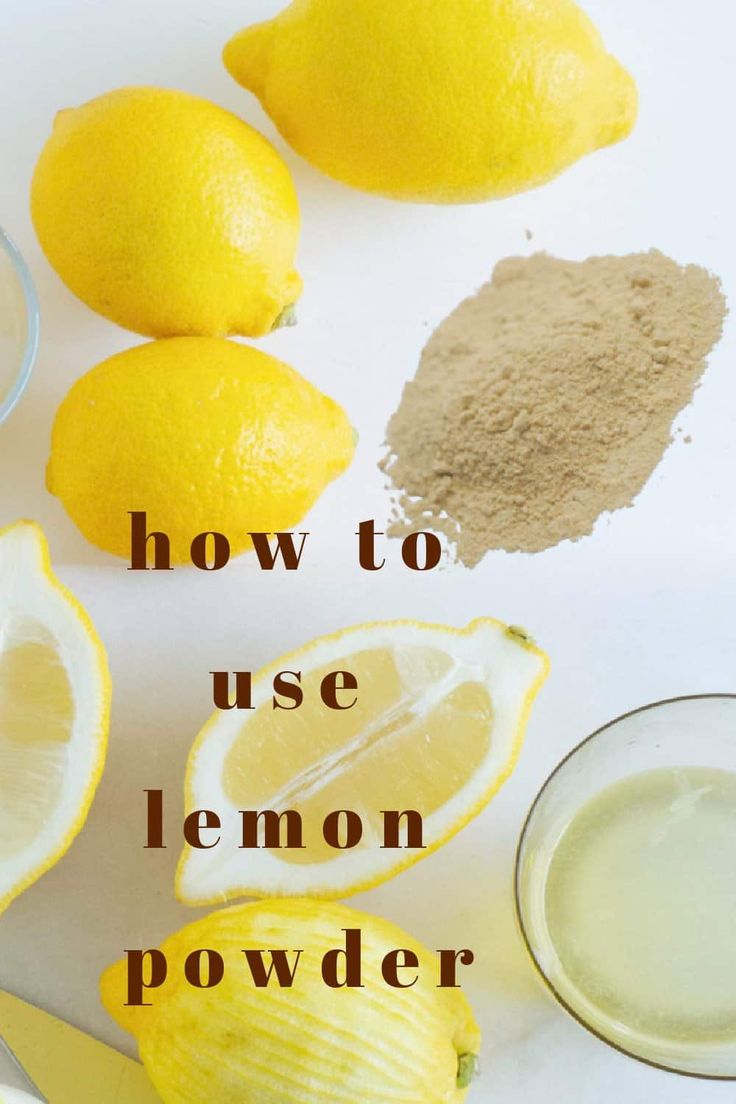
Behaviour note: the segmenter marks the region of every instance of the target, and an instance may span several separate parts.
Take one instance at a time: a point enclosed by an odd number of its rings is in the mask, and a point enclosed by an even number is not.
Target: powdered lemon
[[[598,31],[572,0],[331,0],[297,0],[277,18],[244,30],[227,45],[224,58],[231,75],[259,97],[285,138],[308,160],[334,178],[364,189],[409,201],[470,202],[505,196],[546,182],[585,154],[626,137],[635,120],[637,97],[633,79],[605,49]]]
[[[0,532],[0,911],[64,855],[86,819],[105,762],[110,706],[110,684],[105,651],[84,609],[52,574],[46,541],[38,525],[22,521]]]
[[[122,557],[130,557],[131,511],[146,511],[149,529],[165,532],[170,537],[172,563],[188,563],[192,539],[201,532],[219,531],[228,538],[234,555],[252,546],[250,532],[270,533],[292,529],[314,504],[327,484],[347,468],[354,452],[354,434],[343,409],[284,363],[253,348],[219,338],[183,337],[149,343],[111,357],[77,380],[59,408],[53,428],[47,484],[88,539],[102,549]]]
[[[38,237],[48,259],[69,288],[94,310],[131,330],[154,337],[193,334],[258,336],[269,332],[300,295],[301,281],[293,267],[301,224],[297,196],[287,166],[263,136],[234,115],[205,100],[179,91],[139,86],[108,93],[76,109],[61,111],[36,167],[32,188],[32,214]]]
[[[183,929],[161,946],[168,963],[168,976],[163,987],[145,992],[149,1008],[128,1007],[126,963],[108,969],[101,982],[102,1001],[110,1014],[137,1038],[141,1060],[164,1104],[327,1104],[461,1104],[471,1082],[481,1037],[468,1002],[459,988],[439,988],[438,957],[397,927],[381,919],[333,904],[299,900],[263,902],[219,911]],[[330,988],[322,978],[322,958],[328,951],[346,946],[346,928],[361,931],[362,988]],[[205,947],[218,952],[225,961],[224,978],[215,989],[196,989],[183,977],[186,956]],[[281,987],[273,973],[266,987],[256,988],[244,951],[262,952],[263,968],[268,971],[272,949],[287,950],[289,968],[298,960],[292,987]],[[416,985],[403,989],[390,988],[381,975],[382,958],[401,947],[416,954]]]
[[[361,625],[314,641],[262,671],[253,679],[252,711],[218,711],[204,728],[190,754],[186,783],[186,810],[216,809],[222,822],[221,842],[212,850],[185,849],[177,877],[178,896],[188,904],[214,903],[243,895],[345,897],[386,880],[436,850],[480,812],[512,772],[520,751],[529,711],[548,670],[548,659],[522,632],[485,617],[463,630],[412,621]],[[302,839],[279,839],[281,845],[242,849],[241,810],[299,813]],[[421,846],[386,846],[384,813],[417,810],[423,819]],[[361,817],[362,837],[351,850],[337,850],[326,841],[323,829],[326,818],[343,808]],[[280,670],[301,671],[304,701],[298,710],[274,710],[271,698],[274,675]],[[358,688],[340,695],[341,712],[325,708],[320,692],[323,679],[335,670],[351,672]]]

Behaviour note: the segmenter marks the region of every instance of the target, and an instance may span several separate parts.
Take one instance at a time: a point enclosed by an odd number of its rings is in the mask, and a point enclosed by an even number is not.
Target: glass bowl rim
[[[21,361],[15,378],[8,393],[0,404],[0,425],[5,421],[18,404],[28,385],[37,357],[40,333],[40,309],[35,285],[26,261],[20,251],[6,231],[0,225],[0,247],[4,250],[12,265],[21,287],[25,305],[27,333]]]
[[[531,822],[540,803],[549,787],[564,768],[582,749],[612,728],[634,716],[684,702],[723,700],[736,701],[736,692],[715,692],[676,696],[660,700],[626,711],[595,730],[573,747],[556,765],[540,787],[526,815],[519,835],[514,864],[514,899],[516,918],[522,939],[535,970],[547,989],[566,1013],[590,1034],[617,1052],[644,1065],[661,1071],[696,1080],[716,1082],[736,1082],[736,1073],[727,1075],[703,1073],[681,1069],[646,1058],[613,1041],[586,1021],[565,999],[545,972],[535,953],[524,921],[521,900],[520,881],[522,853]]]

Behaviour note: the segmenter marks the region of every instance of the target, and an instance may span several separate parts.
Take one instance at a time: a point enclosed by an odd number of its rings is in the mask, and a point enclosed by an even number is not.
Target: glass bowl
[[[724,977],[729,1020],[727,1031],[711,1032],[713,1038],[689,1038],[683,1029],[679,1039],[658,1027],[673,1009],[647,1013],[635,1028],[623,1021],[626,1017],[600,997],[610,979],[613,959],[584,984],[569,975],[563,964],[549,926],[547,890],[552,857],[566,829],[591,799],[614,784],[657,768],[709,768],[736,774],[736,695],[715,694],[671,699],[638,709],[605,725],[574,749],[557,767],[541,789],[527,817],[517,851],[515,879],[516,910],[521,933],[537,971],[561,1006],[589,1031],[624,1054],[661,1069],[703,1079],[736,1080],[736,1013],[730,1026],[731,989]],[[610,900],[597,895],[592,930],[599,933],[599,912],[609,917]],[[656,849],[647,857],[655,886],[661,883],[661,867],[656,864]],[[581,949],[576,931],[569,954],[583,962],[588,948]],[[702,937],[707,940],[709,914],[703,897],[686,898],[705,908]],[[684,974],[675,980],[680,992],[693,992]],[[672,962],[664,942],[656,948],[668,966]],[[689,890],[687,861],[683,859],[683,894]],[[635,970],[628,975],[639,986],[640,974]],[[605,821],[601,837],[604,841],[611,821]],[[584,843],[592,838],[589,832],[578,837]],[[585,902],[584,890],[575,900]],[[662,916],[649,910],[646,917]],[[736,932],[736,897],[733,903]],[[610,866],[604,876],[610,880]],[[662,915],[672,917],[672,909]]]
[[[20,252],[4,231],[0,227],[0,425],[4,422],[18,403],[28,384],[37,355],[40,323],[38,300],[30,272]]]

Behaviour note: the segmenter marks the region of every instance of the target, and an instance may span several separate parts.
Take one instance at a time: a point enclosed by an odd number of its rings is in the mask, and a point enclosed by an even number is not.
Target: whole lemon
[[[437,956],[397,927],[381,919],[335,904],[311,900],[269,901],[221,910],[191,924],[164,942],[162,949],[169,969],[163,986],[144,994],[149,1007],[128,1007],[127,966],[122,961],[104,973],[100,989],[106,1010],[137,1039],[141,1060],[164,1104],[389,1104],[461,1104],[474,1073],[481,1035],[467,1000],[459,988],[440,988]],[[206,992],[196,988],[183,976],[186,960],[205,948],[218,953],[225,964],[220,984]],[[360,932],[360,947],[351,943],[352,968],[362,968],[351,987],[329,987],[322,972],[323,957],[343,948],[327,976],[341,983],[346,979],[346,930]],[[266,986],[256,987],[255,976],[269,972],[271,951],[286,951],[286,964],[293,973],[293,985],[281,987],[273,969]],[[414,956],[414,962],[395,974],[407,988],[390,988],[381,969],[384,959],[400,949]],[[257,960],[254,973],[245,952]]]
[[[129,329],[154,337],[186,335],[263,335],[271,330],[299,297],[302,284],[293,266],[301,227],[298,200],[288,168],[266,139],[236,116],[203,99],[182,92],[150,87],[133,87],[108,93],[78,108],[60,112],[35,169],[31,195],[32,218],[45,255],[69,288],[92,309]]]
[[[597,29],[572,0],[305,0],[298,0],[273,20],[246,29],[228,43],[223,58],[233,77],[259,97],[286,140],[305,158],[331,176],[365,190],[407,200],[437,202],[471,202],[506,196],[545,183],[585,154],[626,137],[636,120],[637,96],[634,80],[605,49]]]
[[[187,337],[152,342],[114,356],[95,367],[75,383],[56,412],[46,483],[88,540],[104,550],[123,557],[130,556],[131,511],[146,511],[149,530],[164,531],[170,538],[172,563],[188,563],[192,539],[201,532],[219,531],[228,537],[234,555],[253,546],[249,533],[287,531],[301,520],[328,484],[348,467],[354,451],[354,435],[344,411],[287,365],[255,349],[222,339]]]

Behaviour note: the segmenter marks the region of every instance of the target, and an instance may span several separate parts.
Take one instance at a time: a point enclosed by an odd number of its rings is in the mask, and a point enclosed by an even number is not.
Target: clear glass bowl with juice
[[[674,699],[632,712],[594,733],[559,765],[539,794],[524,827],[517,856],[516,897],[519,922],[534,963],[559,1002],[591,1032],[631,1056],[675,1072],[709,1078],[736,1079],[736,697],[727,694]]]
[[[31,275],[20,253],[6,233],[0,227],[0,424],[6,419],[19,401],[28,383],[37,353],[39,334],[39,312],[37,299]]]

